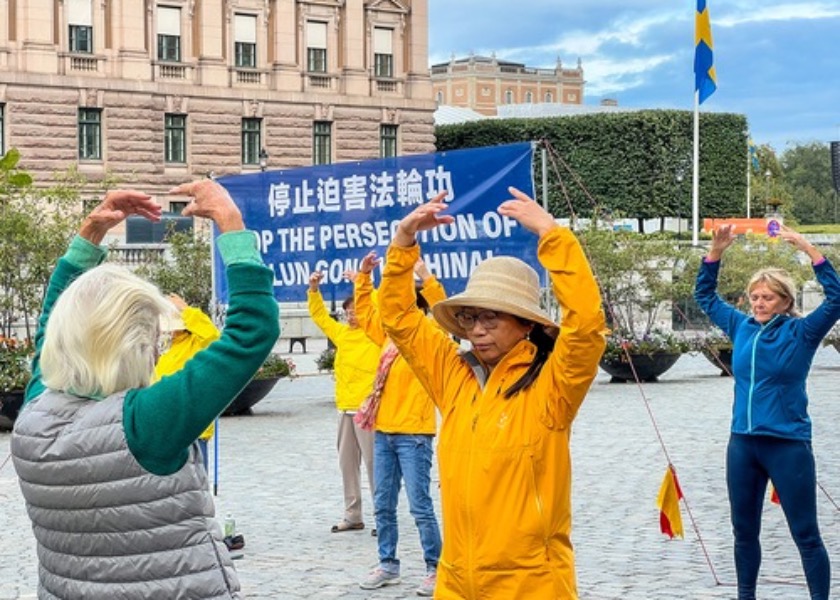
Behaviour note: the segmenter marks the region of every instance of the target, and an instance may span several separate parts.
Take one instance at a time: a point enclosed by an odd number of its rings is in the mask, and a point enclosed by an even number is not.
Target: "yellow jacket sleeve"
[[[546,399],[545,416],[545,425],[551,428],[568,426],[574,418],[598,370],[598,364],[605,347],[606,324],[598,286],[585,255],[577,239],[571,231],[561,226],[552,230],[541,238],[538,248],[538,259],[549,272],[553,291],[561,309],[561,328],[557,343],[536,383],[541,393],[536,396]]]
[[[382,346],[386,340],[386,335],[380,317],[377,301],[374,297],[375,292],[370,274],[359,272],[354,282],[354,305],[359,326],[364,330],[366,335],[376,344]]]
[[[334,344],[345,326],[334,319],[328,312],[321,293],[318,291],[309,290],[307,295],[308,303],[308,310],[313,321]]]

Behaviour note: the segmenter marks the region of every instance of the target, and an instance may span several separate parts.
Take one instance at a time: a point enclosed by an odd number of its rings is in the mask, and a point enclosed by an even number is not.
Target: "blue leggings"
[[[727,454],[727,482],[735,544],[734,548],[738,590],[738,600],[755,600],[757,578],[761,560],[760,533],[762,508],[769,478],[775,487],[792,536],[798,548],[812,600],[828,600],[830,588],[830,567],[828,555],[820,535],[817,519],[815,463],[810,442],[764,436],[733,434],[730,438]]]

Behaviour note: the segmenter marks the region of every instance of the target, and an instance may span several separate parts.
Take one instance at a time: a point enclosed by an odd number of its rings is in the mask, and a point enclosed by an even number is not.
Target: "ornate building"
[[[519,63],[500,60],[494,57],[471,56],[457,60],[453,57],[449,62],[433,65],[431,71],[433,93],[437,104],[469,108],[485,115],[496,115],[498,106],[515,104],[552,103],[579,105],[583,103],[584,86],[583,71],[579,60],[575,69],[563,68],[559,58],[554,69],[531,68]]]
[[[40,183],[75,164],[93,182],[110,175],[152,194],[211,171],[226,174],[434,151],[433,103],[428,66],[427,0],[0,0],[0,152],[15,146],[22,154],[22,164]]]

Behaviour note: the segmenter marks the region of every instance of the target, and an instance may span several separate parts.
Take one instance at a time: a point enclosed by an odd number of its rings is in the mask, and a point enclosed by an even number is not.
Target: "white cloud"
[[[712,12],[711,17],[712,27],[734,27],[746,24],[779,21],[807,20],[831,19],[840,17],[840,8],[834,3],[826,3],[813,2],[809,3],[792,3],[773,6],[764,5],[740,8],[718,17]]]
[[[584,72],[587,83],[586,91],[587,95],[600,96],[612,94],[638,87],[648,83],[654,69],[674,60],[676,55],[657,55],[633,59],[618,59],[603,57],[587,61],[584,65]]]

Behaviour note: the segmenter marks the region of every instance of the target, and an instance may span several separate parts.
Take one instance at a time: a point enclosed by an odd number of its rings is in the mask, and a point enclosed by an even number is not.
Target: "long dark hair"
[[[504,398],[509,399],[514,395],[523,390],[527,389],[536,379],[554,347],[555,343],[555,338],[548,334],[542,325],[521,319],[519,320],[525,323],[532,323],[533,327],[529,335],[529,339],[536,347],[536,353],[532,362],[527,371],[512,385],[504,392]]]

